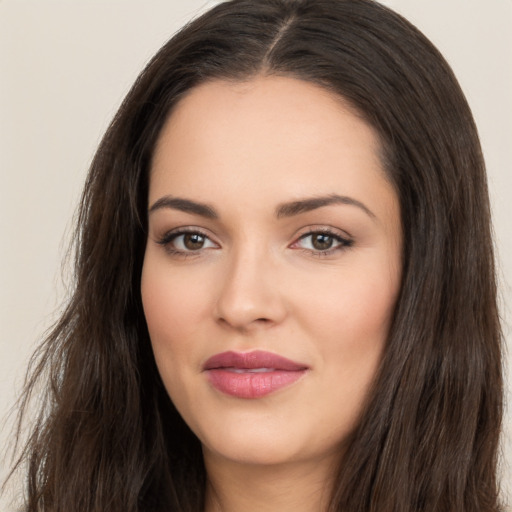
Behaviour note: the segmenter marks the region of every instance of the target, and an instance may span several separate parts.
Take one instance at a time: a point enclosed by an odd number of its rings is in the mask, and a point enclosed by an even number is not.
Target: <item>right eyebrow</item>
[[[198,215],[210,219],[217,219],[220,218],[214,208],[204,203],[201,203],[187,199],[168,196],[163,196],[154,203],[151,206],[148,211],[150,214],[157,210],[165,208],[169,208]]]

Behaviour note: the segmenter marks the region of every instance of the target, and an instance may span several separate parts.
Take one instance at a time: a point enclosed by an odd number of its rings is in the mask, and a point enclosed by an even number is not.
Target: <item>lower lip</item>
[[[249,399],[260,398],[279,390],[292,384],[298,380],[305,374],[306,370],[287,371],[283,370],[276,370],[265,372],[236,372],[225,369],[211,369],[207,371],[210,383],[218,390],[228,395],[236,397]]]

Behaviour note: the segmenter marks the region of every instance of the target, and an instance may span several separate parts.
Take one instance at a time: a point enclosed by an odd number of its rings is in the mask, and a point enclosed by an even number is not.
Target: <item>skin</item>
[[[149,232],[141,285],[144,308],[158,369],[171,399],[202,443],[208,480],[206,511],[325,510],[335,468],[341,463],[346,437],[353,431],[380,362],[401,282],[401,234],[399,202],[379,160],[379,140],[375,132],[340,98],[316,86],[293,78],[260,76],[243,83],[212,81],[195,88],[177,105],[163,129],[154,154],[149,187]],[[269,351],[307,365],[309,369],[299,381],[259,399],[243,399],[227,395],[212,387],[202,367],[212,355],[229,350],[247,352],[258,349]],[[275,216],[280,204],[333,195],[347,197],[359,204],[334,203],[291,215]],[[216,219],[163,204],[169,195],[208,205],[217,215]],[[183,227],[201,233],[196,245],[178,234]],[[318,250],[319,239],[332,245],[327,251]],[[308,235],[328,230],[327,238]]]

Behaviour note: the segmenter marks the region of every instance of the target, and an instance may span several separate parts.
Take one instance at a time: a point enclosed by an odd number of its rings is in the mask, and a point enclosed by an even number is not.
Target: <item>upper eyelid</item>
[[[211,240],[215,241],[213,236],[209,232],[203,228],[198,227],[194,226],[184,226],[176,228],[162,231],[164,232],[160,235],[155,238],[160,239],[171,237],[175,237],[179,236],[183,234],[192,234],[196,233],[206,237]]]
[[[297,231],[295,237],[297,240],[301,237],[316,233],[324,233],[347,240],[353,240],[354,237],[348,232],[339,228],[327,225],[310,225],[304,227]]]

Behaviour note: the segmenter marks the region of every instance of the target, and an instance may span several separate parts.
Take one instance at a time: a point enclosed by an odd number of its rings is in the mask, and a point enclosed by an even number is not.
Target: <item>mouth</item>
[[[207,360],[203,367],[203,371],[207,374],[210,384],[220,392],[235,397],[249,399],[260,398],[290,385],[304,376],[309,369],[308,366],[269,352],[261,351],[255,351],[243,353],[229,351],[217,354]]]

